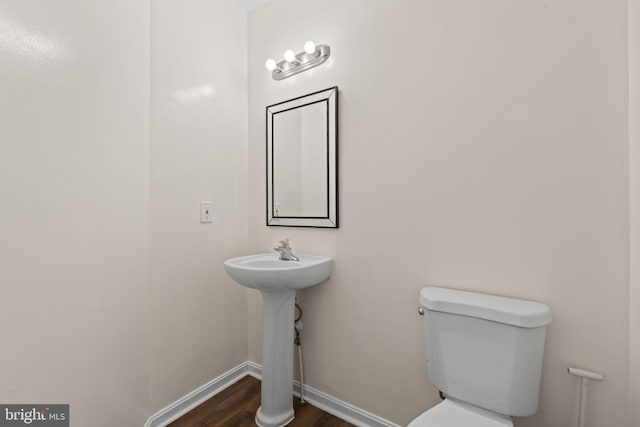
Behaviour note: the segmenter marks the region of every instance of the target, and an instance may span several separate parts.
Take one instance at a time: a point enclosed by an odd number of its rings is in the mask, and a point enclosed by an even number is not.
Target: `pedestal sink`
[[[280,260],[278,253],[267,253],[230,259],[224,262],[224,269],[230,277],[243,286],[260,290],[263,298],[263,353],[262,400],[256,416],[256,423],[262,427],[281,427],[295,419],[292,400],[293,386],[293,354],[295,295],[295,290],[313,286],[328,279],[333,269],[333,260],[327,257],[298,254],[299,261]]]

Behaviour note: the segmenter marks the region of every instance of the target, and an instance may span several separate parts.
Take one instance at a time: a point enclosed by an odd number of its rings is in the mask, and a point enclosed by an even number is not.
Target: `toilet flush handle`
[[[424,307],[422,306],[418,306],[418,312],[420,316],[424,316],[425,312],[424,314]]]

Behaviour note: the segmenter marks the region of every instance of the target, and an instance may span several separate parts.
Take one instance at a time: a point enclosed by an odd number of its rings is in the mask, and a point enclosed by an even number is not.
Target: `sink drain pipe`
[[[294,342],[297,347],[299,360],[300,376],[300,396],[299,403],[302,407],[302,405],[306,404],[304,397],[304,386],[303,371],[302,350],[301,339],[300,334],[303,326],[302,321],[302,310],[300,306],[295,302],[295,307],[299,312],[299,314],[294,321],[294,327],[295,335]]]
[[[605,377],[601,374],[597,373],[575,368],[568,368],[569,374],[576,376],[580,378],[580,393],[578,409],[577,427],[585,427],[585,416],[586,412],[587,396],[588,384],[589,380],[602,381]]]

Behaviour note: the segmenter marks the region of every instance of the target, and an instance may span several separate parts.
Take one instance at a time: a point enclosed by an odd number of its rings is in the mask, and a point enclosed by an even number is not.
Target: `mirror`
[[[266,110],[267,162],[267,226],[288,226],[338,228],[337,167],[338,87],[327,89],[268,106]]]

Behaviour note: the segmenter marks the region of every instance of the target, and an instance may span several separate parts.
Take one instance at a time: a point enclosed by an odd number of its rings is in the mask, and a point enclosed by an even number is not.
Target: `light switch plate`
[[[213,203],[209,201],[201,201],[200,204],[200,222],[203,223],[211,223],[213,215],[212,216]]]

